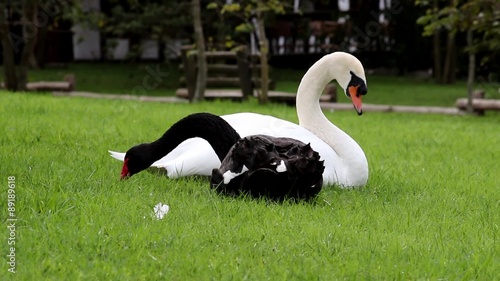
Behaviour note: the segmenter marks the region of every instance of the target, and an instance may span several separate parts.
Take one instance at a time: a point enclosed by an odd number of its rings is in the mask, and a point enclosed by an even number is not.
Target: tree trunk
[[[192,0],[192,10],[194,31],[195,35],[195,39],[197,50],[197,64],[198,68],[196,84],[195,92],[192,101],[198,101],[203,100],[204,94],[206,88],[207,66],[206,62],[205,45],[202,24],[201,19],[201,15],[200,0]]]
[[[14,58],[14,51],[10,42],[7,35],[4,35],[8,38],[2,38],[3,54],[4,71],[5,83],[5,88],[10,91],[18,91],[18,80],[16,72],[16,68]]]
[[[3,50],[4,79],[5,88],[10,91],[17,91],[18,87],[16,69],[14,57],[14,50],[12,45],[9,39],[10,33],[10,20],[7,12],[7,17],[4,12],[6,8],[2,0],[0,4],[0,34]]]
[[[473,50],[469,48],[471,48],[473,44],[473,33],[472,29],[468,29],[467,34],[467,45],[469,49],[468,53],[469,55],[468,73],[467,86],[468,92],[467,107],[467,111],[471,113],[474,111],[472,104],[474,90],[475,68],[475,54]]]
[[[37,39],[35,43],[36,45],[36,49],[34,53],[34,58],[32,62],[31,64],[30,62],[31,67],[38,69],[39,68],[44,68],[45,66],[46,61],[47,39],[48,25],[44,25],[39,28]]]
[[[440,32],[437,28],[434,32],[433,37],[433,44],[434,66],[434,77],[437,82],[443,81],[441,80],[442,74],[442,64],[440,42],[441,42],[440,37]],[[438,9],[439,8],[438,4],[439,2],[438,0],[434,0],[434,9]]]
[[[239,81],[241,88],[243,96],[243,100],[247,100],[249,96],[253,96],[252,76],[251,74],[249,57],[247,48],[243,46],[239,46],[237,50],[236,54],[239,76]]]
[[[455,37],[455,34],[450,31],[448,31],[447,40],[446,50],[446,54],[444,68],[441,82],[445,84],[448,84],[453,82],[455,73],[454,68],[455,64],[453,60],[454,60]]]
[[[442,78],[442,83],[449,84],[453,83],[455,80],[455,33],[449,30],[447,35],[446,48],[446,53],[445,62]],[[458,7],[458,0],[449,0],[449,7]]]
[[[259,104],[266,104],[268,101],[269,75],[269,69],[267,56],[269,51],[269,46],[265,31],[265,27],[264,22],[263,15],[260,10],[258,4],[257,11],[257,22],[259,34],[260,57],[261,71],[261,90],[259,94]]]
[[[447,82],[449,84],[451,84],[455,83],[456,77],[456,39],[455,41],[456,36],[454,34],[453,36],[453,40],[450,47],[450,59],[449,74]]]
[[[34,55],[33,51],[35,46],[36,38],[38,31],[38,27],[35,26],[34,22],[37,10],[38,2],[37,0],[26,0],[23,4],[23,14],[24,14],[22,22],[23,24],[23,35],[24,45],[19,65],[19,69],[18,88],[21,90],[26,90],[26,85],[28,81],[28,70],[31,57]]]
[[[435,80],[439,82],[442,81],[442,62],[441,58],[440,41],[440,33],[437,29],[434,33],[433,38],[433,42],[434,68],[434,76]]]

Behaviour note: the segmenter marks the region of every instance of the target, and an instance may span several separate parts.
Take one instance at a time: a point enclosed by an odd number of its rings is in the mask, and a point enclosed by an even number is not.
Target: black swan
[[[225,120],[218,116],[208,113],[195,113],[183,118],[170,127],[159,139],[153,142],[140,144],[129,149],[124,156],[124,161],[121,175],[122,179],[129,177],[137,173],[150,167],[153,163],[162,158],[176,148],[179,144],[188,139],[198,137],[205,139],[212,147],[219,159],[223,159],[232,146],[240,139],[239,135]],[[203,159],[198,160],[203,162]]]
[[[221,117],[208,113],[194,113],[180,120],[165,132],[162,137],[151,143],[140,144],[129,149],[125,155],[121,176],[124,179],[150,167],[152,163],[166,155],[186,139],[197,137],[203,138],[210,144],[222,163],[218,170],[214,167],[211,180],[211,186],[220,193],[228,195],[248,194],[253,197],[265,197],[278,200],[287,198],[300,199],[311,199],[319,193],[322,187],[324,166],[318,153],[312,149],[310,145],[291,138],[279,138],[263,135],[250,136],[240,139],[239,134]]]

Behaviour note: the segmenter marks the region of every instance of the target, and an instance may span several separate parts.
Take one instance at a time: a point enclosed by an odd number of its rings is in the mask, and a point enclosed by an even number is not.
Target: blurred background
[[[24,89],[24,82],[42,79],[56,79],[53,69],[70,69],[66,72],[76,73],[76,80],[85,82],[97,70],[89,69],[89,65],[99,65],[109,73],[124,71],[128,66],[147,63],[161,63],[172,77],[159,87],[175,88],[181,75],[178,66],[182,59],[182,47],[195,44],[194,19],[199,16],[203,30],[204,51],[228,51],[245,44],[250,54],[260,54],[262,39],[267,39],[266,55],[274,77],[290,76],[300,80],[301,74],[293,74],[293,69],[302,72],[324,54],[342,50],[354,54],[363,62],[368,74],[396,76],[409,76],[444,84],[466,79],[471,70],[486,83],[498,82],[500,74],[500,57],[496,54],[500,47],[500,2],[484,0],[465,1],[453,0],[410,1],[404,0],[360,0],[230,1],[195,1],[151,0],[145,1],[121,0],[45,0],[23,1],[5,0],[0,4],[2,45],[0,58],[5,70],[3,80],[10,90]],[[200,15],[193,14],[193,5],[200,5]],[[112,66],[120,65],[124,69],[117,69]],[[127,75],[135,76],[131,69]],[[103,84],[102,91],[109,90]],[[259,32],[260,24],[264,28]]]

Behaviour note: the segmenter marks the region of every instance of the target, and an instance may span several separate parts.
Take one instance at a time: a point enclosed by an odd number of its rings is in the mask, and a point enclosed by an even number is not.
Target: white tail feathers
[[[120,161],[124,161],[125,155],[125,153],[112,151],[110,150],[107,151],[109,152],[111,157],[115,159]]]

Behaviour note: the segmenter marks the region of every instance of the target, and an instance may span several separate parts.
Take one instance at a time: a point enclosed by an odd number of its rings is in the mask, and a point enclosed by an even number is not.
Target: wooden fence
[[[242,95],[228,94],[228,91],[220,91],[214,96],[205,96],[208,98],[220,98],[245,99],[253,95],[254,89],[260,87],[260,72],[259,55],[252,55],[247,52],[246,48],[242,47],[235,52],[227,51],[218,51],[206,52],[207,64],[207,89],[220,88],[226,89],[229,88],[240,88]],[[197,72],[197,52],[190,46],[182,47],[182,63],[179,67],[184,71],[184,76],[180,78],[181,87],[176,92],[176,96],[191,99],[193,98],[196,86]],[[269,79],[269,90],[275,89],[275,82]]]

